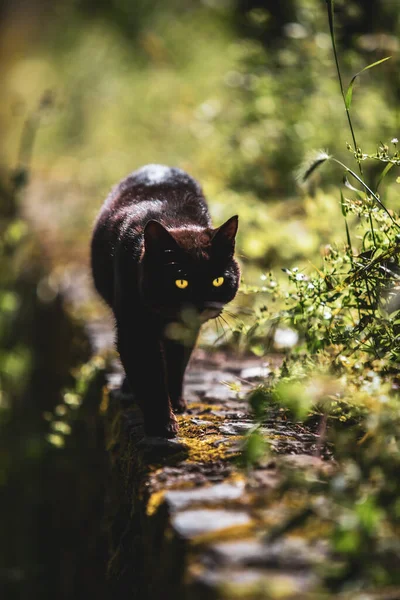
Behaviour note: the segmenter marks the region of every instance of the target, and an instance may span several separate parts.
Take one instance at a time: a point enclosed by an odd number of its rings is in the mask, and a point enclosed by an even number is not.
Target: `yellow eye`
[[[184,279],[177,279],[175,282],[176,286],[180,289],[185,289],[188,285],[188,281]]]
[[[217,277],[219,278],[215,278],[212,283],[213,283],[213,286],[218,287],[219,287],[223,284],[224,280],[224,277]]]

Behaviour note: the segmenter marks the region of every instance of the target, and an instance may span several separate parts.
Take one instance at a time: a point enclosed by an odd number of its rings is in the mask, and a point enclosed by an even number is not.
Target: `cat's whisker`
[[[239,307],[230,307],[230,312],[233,314],[238,315],[242,314],[247,315],[254,315],[255,312],[254,309],[250,309],[252,308],[237,306]],[[237,308],[236,309],[238,310],[235,313],[231,310],[233,309]],[[224,313],[226,310],[225,308],[225,310]]]
[[[219,318],[221,326],[224,332],[224,334],[227,338],[229,333],[230,332],[232,331],[232,328],[230,324],[220,315],[218,318]],[[225,326],[226,324],[226,328]]]
[[[230,325],[222,315],[220,315],[219,318],[220,319],[226,324],[229,330],[233,329],[232,328]]]
[[[230,329],[234,329],[238,327],[242,324],[243,324],[243,320],[239,317],[236,315],[229,312],[224,311],[224,317],[227,319]]]
[[[217,318],[224,335],[226,334],[226,330],[224,324],[225,323],[226,325],[226,321],[224,321],[221,316],[218,316]]]
[[[220,328],[218,318],[217,318],[214,320],[216,328],[216,332],[217,336],[214,342],[214,346],[217,343],[221,336],[220,332]]]
[[[220,316],[216,318],[216,322],[217,320],[223,331],[223,333],[214,341],[214,345],[215,345],[226,336],[227,336],[227,333],[222,324],[220,321]]]
[[[222,312],[222,314],[224,314],[236,316],[236,313],[235,313],[231,311],[226,308],[224,308]]]
[[[234,320],[239,320],[239,317],[237,315],[226,310],[224,310],[222,314],[225,316],[226,316],[233,319]]]

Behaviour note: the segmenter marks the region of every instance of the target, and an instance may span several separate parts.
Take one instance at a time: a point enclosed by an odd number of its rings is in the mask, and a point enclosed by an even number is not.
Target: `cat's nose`
[[[204,304],[199,311],[201,321],[206,321],[210,319],[218,317],[221,314],[223,306],[221,303],[209,302]]]

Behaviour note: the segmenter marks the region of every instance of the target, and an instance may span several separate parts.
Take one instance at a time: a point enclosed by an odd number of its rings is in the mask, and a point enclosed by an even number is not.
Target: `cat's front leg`
[[[187,404],[183,394],[183,383],[185,371],[194,347],[198,334],[198,329],[195,333],[192,343],[184,345],[184,344],[168,338],[164,340],[164,348],[167,371],[167,381],[169,394],[172,408],[175,413],[182,413],[187,409]]]
[[[160,338],[149,323],[127,323],[125,318],[123,322],[117,320],[117,348],[131,389],[143,413],[145,433],[150,436],[158,436],[170,438],[175,437],[178,430],[178,424],[175,416],[172,411],[167,388],[165,365]]]

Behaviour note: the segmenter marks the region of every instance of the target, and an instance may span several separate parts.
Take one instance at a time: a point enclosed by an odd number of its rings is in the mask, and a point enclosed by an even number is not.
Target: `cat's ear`
[[[235,242],[235,237],[237,232],[238,226],[238,216],[236,215],[229,219],[222,225],[217,229],[214,235],[213,240],[213,244],[218,244],[220,243],[229,244],[233,246]]]
[[[144,235],[145,249],[146,251],[153,250],[157,250],[161,251],[170,249],[172,250],[177,248],[177,244],[174,238],[162,224],[155,220],[149,220],[144,229]]]

